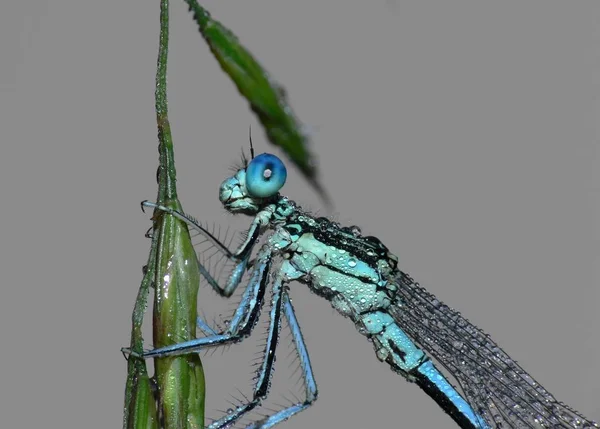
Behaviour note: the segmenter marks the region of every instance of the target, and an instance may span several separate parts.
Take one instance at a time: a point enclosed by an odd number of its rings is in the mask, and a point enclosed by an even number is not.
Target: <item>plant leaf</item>
[[[328,205],[332,203],[324,188],[318,180],[316,161],[308,147],[309,141],[303,127],[294,114],[286,98],[284,90],[269,74],[240,42],[234,34],[219,22],[212,19],[209,13],[195,0],[185,0],[193,14],[201,33],[221,67],[230,77],[239,91],[247,100],[263,126],[270,141],[281,148],[295,164]]]

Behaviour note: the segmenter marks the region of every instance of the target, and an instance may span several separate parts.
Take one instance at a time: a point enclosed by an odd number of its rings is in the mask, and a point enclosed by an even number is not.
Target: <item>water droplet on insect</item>
[[[358,226],[354,225],[350,227],[350,229],[353,235],[358,237],[359,236],[361,235],[361,230]]]

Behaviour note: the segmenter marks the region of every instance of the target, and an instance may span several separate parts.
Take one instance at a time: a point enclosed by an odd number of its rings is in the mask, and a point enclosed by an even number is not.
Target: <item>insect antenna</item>
[[[254,159],[255,155],[254,149],[253,146],[252,138],[251,133],[251,125],[249,125],[249,137],[250,149],[251,159]]]

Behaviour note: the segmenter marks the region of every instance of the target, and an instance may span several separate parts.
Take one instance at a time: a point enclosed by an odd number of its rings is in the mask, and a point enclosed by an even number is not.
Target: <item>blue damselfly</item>
[[[359,332],[371,340],[378,359],[389,364],[392,370],[418,385],[462,428],[534,428],[538,427],[585,428],[599,427],[595,423],[554,398],[498,346],[489,336],[431,294],[398,268],[398,258],[376,237],[363,235],[357,226],[344,227],[326,217],[315,217],[279,192],[287,177],[286,168],[280,159],[270,154],[261,154],[243,165],[236,173],[221,184],[220,199],[227,211],[253,216],[253,221],[243,242],[235,251],[231,251],[192,217],[149,202],[143,204],[169,213],[181,219],[208,240],[233,263],[234,267],[225,284],[221,285],[199,260],[199,270],[216,292],[225,297],[231,296],[247,270],[250,277],[239,305],[224,330],[216,331],[199,317],[198,327],[205,333],[205,337],[149,351],[143,357],[154,358],[197,352],[202,349],[238,342],[251,334],[269,286],[272,292],[267,341],[252,398],[209,425],[210,429],[227,427],[238,421],[243,415],[259,406],[268,393],[282,318],[288,321],[304,377],[306,394],[304,399],[248,426],[254,428],[269,428],[309,407],[317,399],[317,388],[308,354],[288,291],[288,283],[294,280],[307,285],[315,293],[327,299],[338,312],[352,320]],[[261,237],[265,239],[255,255],[254,250]]]

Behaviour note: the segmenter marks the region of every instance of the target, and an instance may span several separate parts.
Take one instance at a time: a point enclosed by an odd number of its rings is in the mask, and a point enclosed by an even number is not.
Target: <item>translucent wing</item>
[[[435,358],[455,379],[474,411],[480,414],[493,428],[595,428],[599,426],[557,400],[528,374],[495,343],[490,337],[463,317],[456,311],[444,304],[403,272],[395,277],[398,288],[398,301],[388,310],[404,331],[425,351]]]

